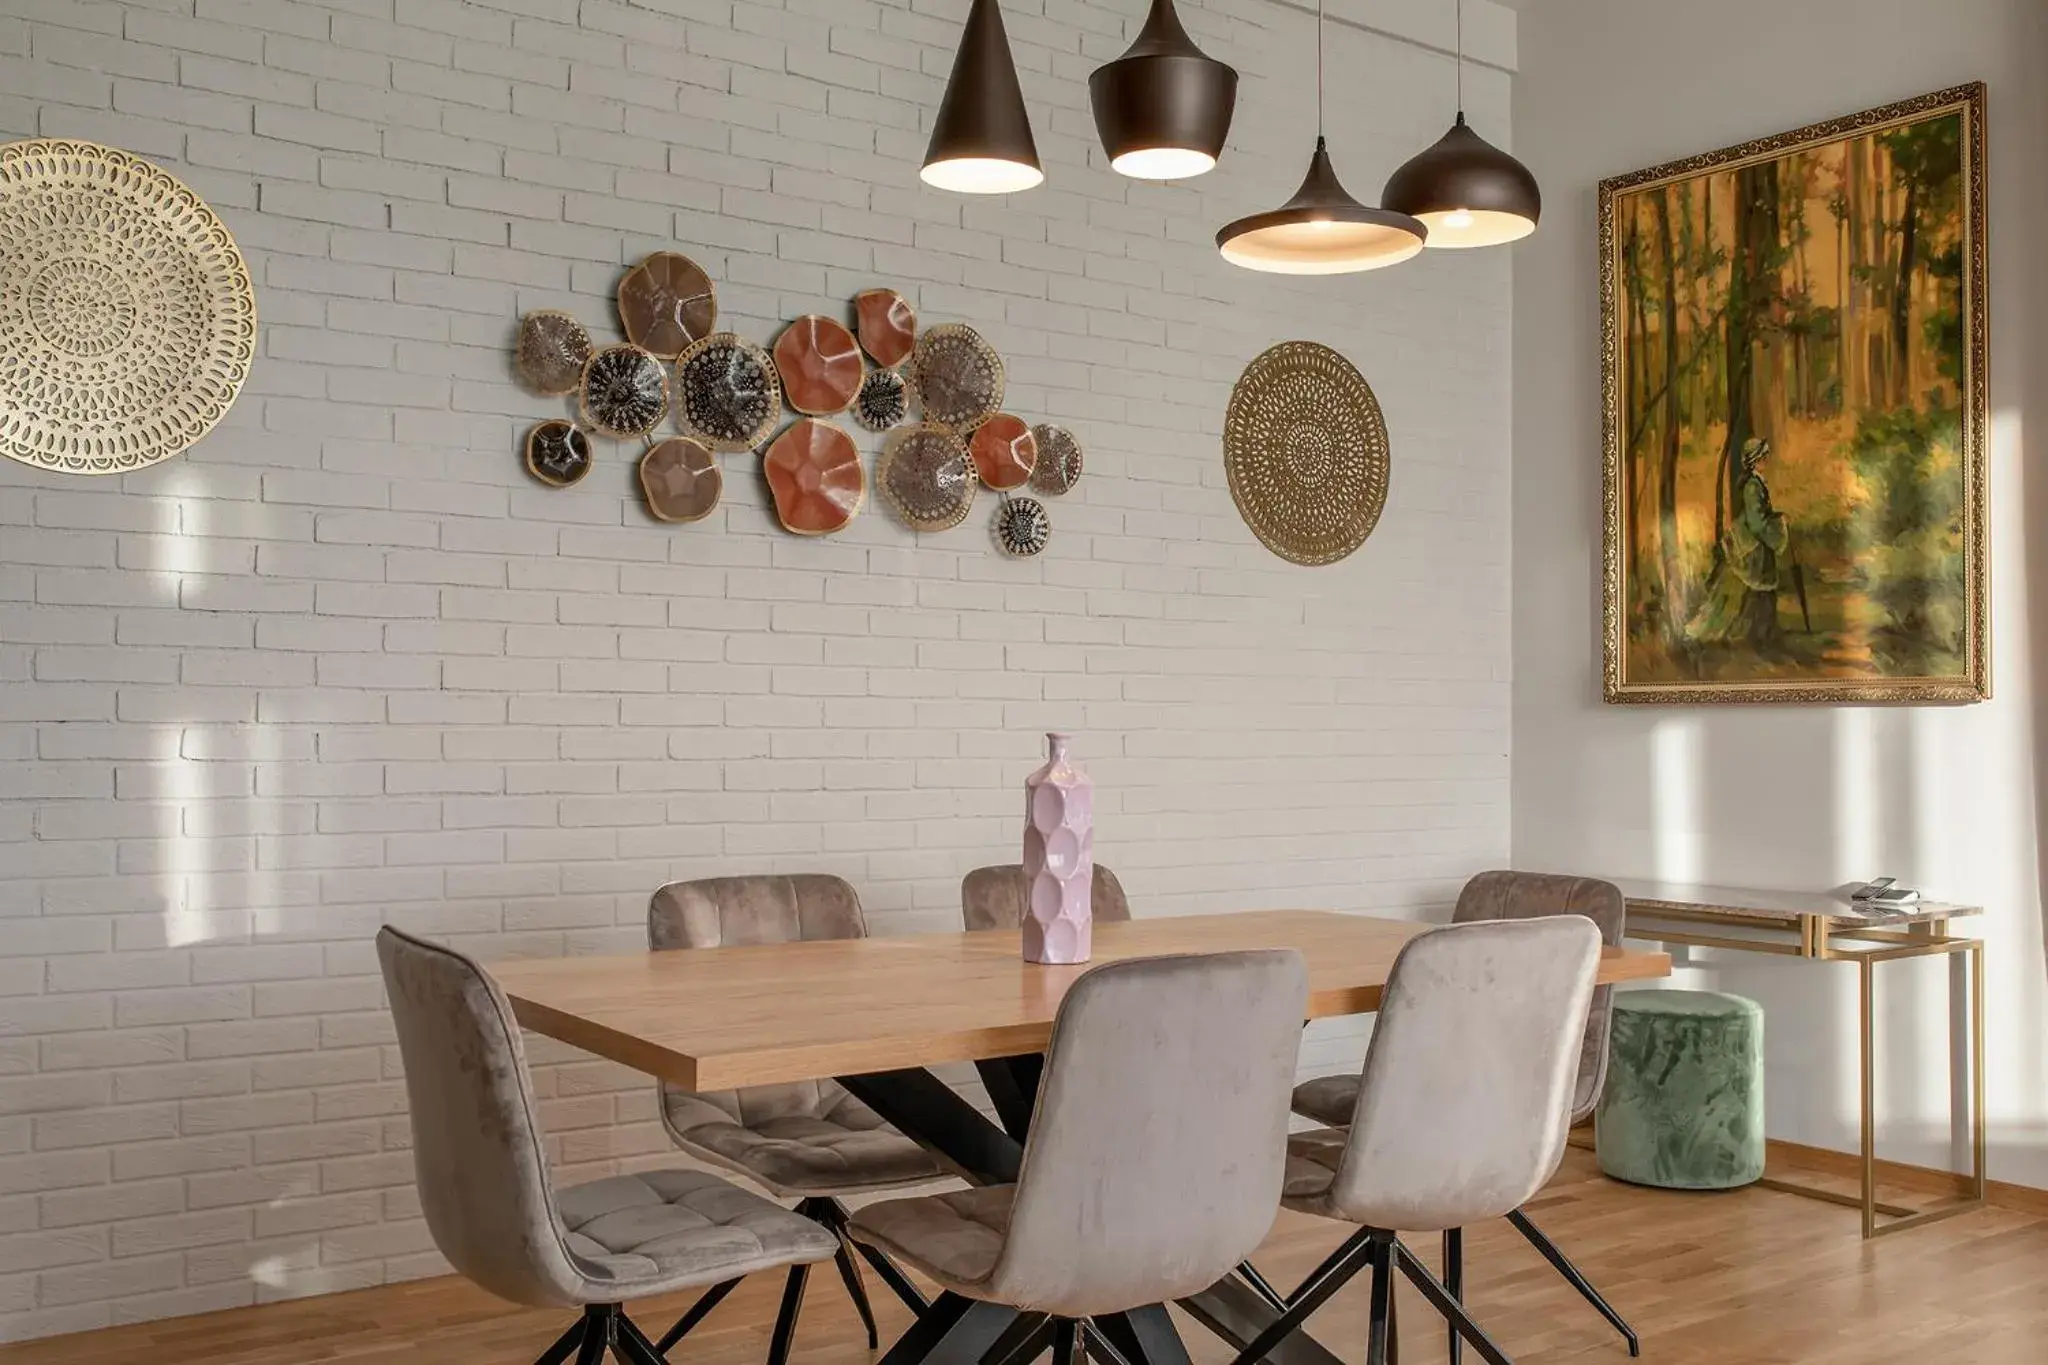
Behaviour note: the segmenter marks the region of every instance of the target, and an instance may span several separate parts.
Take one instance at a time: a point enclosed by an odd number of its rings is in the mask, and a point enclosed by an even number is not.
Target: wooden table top
[[[982,931],[507,962],[491,966],[524,1027],[687,1088],[709,1090],[926,1066],[1042,1051],[1063,992],[1087,967],[1038,967],[1023,962],[1018,932]],[[1282,910],[1096,924],[1093,965],[1127,958],[1285,946],[1302,950],[1309,966],[1311,1018],[1372,1012],[1397,951],[1426,924],[1318,911]],[[1601,982],[1666,977],[1671,962],[1665,953],[1611,948],[1603,952]]]
[[[1659,911],[1675,910],[1687,913],[1780,919],[1790,924],[1805,918],[1823,917],[1838,925],[1909,925],[1982,914],[1980,906],[1923,900],[1902,907],[1863,909],[1852,902],[1846,893],[1827,892],[1811,893],[1624,880],[1615,883],[1622,891],[1629,911],[1652,917]]]

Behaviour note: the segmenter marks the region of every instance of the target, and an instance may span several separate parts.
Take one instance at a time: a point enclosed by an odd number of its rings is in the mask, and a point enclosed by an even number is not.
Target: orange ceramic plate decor
[[[827,416],[843,412],[858,394],[865,370],[858,344],[846,327],[830,318],[815,314],[801,317],[790,324],[777,340],[773,353],[787,403],[799,413],[814,416]]]
[[[1036,438],[1030,426],[1017,416],[1000,412],[977,428],[971,439],[970,452],[982,481],[994,490],[1007,491],[1021,487],[1029,481],[1038,459]]]
[[[762,464],[779,518],[786,529],[798,535],[823,535],[841,530],[857,515],[866,500],[867,482],[860,456],[850,435],[830,422],[807,419],[797,422],[774,440]]]
[[[914,347],[917,329],[917,314],[899,292],[889,289],[870,289],[857,296],[856,308],[861,344],[878,365],[892,369],[909,357]]]

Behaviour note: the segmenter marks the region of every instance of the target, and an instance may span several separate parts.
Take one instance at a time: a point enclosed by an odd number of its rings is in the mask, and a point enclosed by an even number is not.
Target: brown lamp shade
[[[973,0],[935,124],[920,178],[933,187],[963,193],[1010,193],[1034,187],[1044,180],[1012,55],[1010,51],[997,0]]]
[[[1473,132],[1461,111],[1445,136],[1397,169],[1387,182],[1381,199],[1385,207],[1412,215],[1429,226],[1428,247],[1452,249],[1483,247],[1508,243],[1533,233],[1541,216],[1541,193],[1535,177],[1522,163]]]
[[[1309,275],[1351,273],[1390,266],[1411,258],[1422,250],[1430,230],[1413,216],[1359,203],[1340,184],[1329,158],[1325,139],[1319,136],[1309,171],[1296,195],[1279,209],[1242,218],[1218,232],[1217,245],[1227,260],[1246,268],[1273,273]]]
[[[1176,179],[1202,174],[1213,168],[1222,152],[1234,112],[1238,75],[1235,69],[1202,53],[1183,26],[1171,0],[1154,0],[1145,25],[1123,56],[1094,70],[1089,81],[1092,108],[1100,140],[1116,172],[1141,179]]]

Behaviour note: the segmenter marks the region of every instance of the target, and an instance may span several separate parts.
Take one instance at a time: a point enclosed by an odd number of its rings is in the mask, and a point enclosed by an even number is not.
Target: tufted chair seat
[[[778,1194],[802,1197],[888,1189],[930,1182],[940,1173],[932,1156],[835,1083],[827,1081],[754,1088],[736,1092],[694,1093],[665,1086],[662,1093],[663,1119],[674,1140],[687,1151],[746,1174]]]
[[[626,1299],[664,1291],[680,1283],[695,1284],[832,1256],[839,1246],[832,1231],[710,1174],[688,1170],[666,1170],[610,1177],[564,1189],[555,1196],[568,1251],[585,1277]]]

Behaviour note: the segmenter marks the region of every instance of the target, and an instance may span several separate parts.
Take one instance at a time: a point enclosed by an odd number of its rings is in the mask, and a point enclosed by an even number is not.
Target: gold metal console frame
[[[1860,1097],[1860,1197],[1770,1175],[1759,1182],[1766,1187],[1860,1209],[1864,1239],[1880,1237],[1974,1210],[1986,1203],[1985,988],[1983,939],[1951,935],[1950,920],[1981,913],[1981,907],[1923,902],[1889,915],[1862,915],[1830,897],[1699,887],[1651,886],[1624,882],[1628,936],[1649,941],[1855,964],[1859,975]],[[1876,1195],[1875,1043],[1874,1007],[1876,967],[1883,962],[1961,955],[1968,956],[1971,1169],[1964,1194],[1918,1209],[1880,1201]],[[1688,926],[1747,931],[1753,938]],[[1955,1092],[1951,1082],[1951,1130]]]

